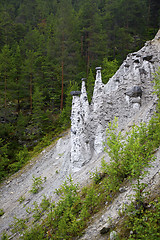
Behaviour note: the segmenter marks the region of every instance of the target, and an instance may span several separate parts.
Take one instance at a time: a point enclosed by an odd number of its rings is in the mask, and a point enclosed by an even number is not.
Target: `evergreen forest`
[[[87,89],[90,101],[93,88],[95,67],[102,66],[102,71],[104,83],[106,83],[126,57],[129,52],[133,52],[141,48],[147,40],[153,39],[160,26],[160,0],[113,0],[1,0],[0,3],[0,180],[12,173],[20,169],[30,157],[31,152],[38,146],[40,150],[50,142],[63,130],[70,126],[70,116],[71,100],[70,91],[75,90],[79,90],[81,85],[81,78],[87,78]]]

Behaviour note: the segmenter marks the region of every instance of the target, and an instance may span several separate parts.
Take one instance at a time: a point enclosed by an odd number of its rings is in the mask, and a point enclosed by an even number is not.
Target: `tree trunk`
[[[7,77],[5,75],[5,110],[7,107]]]
[[[7,102],[7,77],[5,74],[5,105],[4,116],[4,120],[6,123],[6,116]]]
[[[151,4],[151,0],[149,0],[148,7],[147,21],[147,25],[149,22],[150,18]]]
[[[63,87],[64,83],[64,32],[62,35],[62,79],[61,84],[62,82],[61,91],[61,102],[60,109],[62,112],[63,108],[63,93],[64,89],[63,91],[64,85]]]
[[[81,56],[83,56],[83,36],[81,36]]]
[[[89,40],[90,35],[88,32],[88,40],[87,53],[87,78],[89,74],[90,62],[90,38]]]
[[[64,74],[64,62],[62,59],[62,80],[61,93],[61,105],[60,108],[62,112],[63,109],[63,88]]]
[[[17,96],[17,111],[19,116],[20,108],[20,98],[19,94],[20,96],[19,89],[19,83],[18,85],[19,81],[19,79],[17,76],[16,81],[18,87]]]
[[[33,76],[31,72],[30,75],[30,111],[32,114],[32,104],[33,106],[32,101],[32,86]]]
[[[90,61],[90,57],[89,48],[88,50],[87,63],[87,77],[88,79],[89,71]]]

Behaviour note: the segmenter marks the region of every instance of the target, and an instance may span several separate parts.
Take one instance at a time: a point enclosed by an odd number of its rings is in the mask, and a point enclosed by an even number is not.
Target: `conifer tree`
[[[30,96],[29,97],[30,113],[32,113],[33,103],[33,99],[32,101],[33,95],[33,91],[34,79],[35,69],[35,65],[36,53],[30,50],[26,52],[26,57],[23,68],[24,74],[24,80],[23,80],[25,84],[26,92],[26,94],[27,92],[26,97]]]
[[[95,82],[94,76],[92,70],[93,69],[90,69],[88,78],[87,79],[87,90],[88,96],[88,100],[90,103],[93,95],[94,84]]]
[[[76,20],[75,13],[72,6],[71,0],[61,0],[58,6],[58,8],[56,16],[55,37],[55,50],[57,62],[61,64],[61,102],[60,106],[61,110],[63,109],[64,95],[65,92],[67,88],[67,83],[71,80],[73,80],[73,76],[75,73],[75,64],[77,61],[77,42],[75,38],[76,24]]]
[[[103,83],[105,83],[105,85],[108,81],[114,74],[118,69],[118,65],[119,66],[117,61],[116,59],[112,61],[108,61],[108,59],[106,58],[104,58],[103,61],[102,75]]]
[[[42,92],[40,90],[39,86],[36,85],[34,88],[33,99],[33,107],[32,116],[33,126],[37,126],[36,127],[39,133],[40,134],[42,130],[42,126],[43,114],[44,112],[43,111],[44,105]]]
[[[12,56],[11,51],[8,45],[4,45],[4,46],[1,53],[0,54],[0,87],[1,85],[0,92],[0,97],[1,113],[4,118],[5,123],[6,122],[8,113],[10,112],[9,101],[10,101],[14,100],[12,99],[11,88],[10,88],[12,80],[13,67]]]
[[[15,52],[13,56],[13,83],[12,88],[14,92],[13,91],[14,97],[15,102],[16,100],[17,105],[16,110],[18,113],[19,114],[21,107],[21,99],[23,99],[23,89],[22,72],[22,63],[23,61],[21,53],[20,47],[17,43],[16,49],[15,47]]]
[[[81,36],[81,54],[84,59],[85,59],[86,65],[87,76],[88,76],[90,67],[94,68],[99,65],[101,59],[103,59],[106,49],[104,42],[105,41],[105,37],[103,34],[103,32],[101,20],[102,20],[99,9],[98,8],[98,2],[97,2],[93,0],[88,0],[83,2],[79,11],[80,18]]]

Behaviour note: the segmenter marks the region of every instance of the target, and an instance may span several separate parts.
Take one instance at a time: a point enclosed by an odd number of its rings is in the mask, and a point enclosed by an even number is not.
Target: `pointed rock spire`
[[[81,151],[80,140],[80,136],[83,123],[82,125],[81,111],[80,100],[80,98],[78,92],[79,91],[72,91],[71,94],[73,96],[72,101],[71,121],[71,163],[76,167],[80,167],[79,161],[80,162]]]
[[[82,115],[84,119],[85,124],[87,121],[88,123],[89,118],[89,114],[90,112],[88,99],[86,90],[85,83],[86,78],[82,78],[82,80],[81,93],[82,93],[80,97],[81,104],[82,110]]]
[[[102,82],[101,71],[101,67],[96,67],[96,77],[94,89],[93,94],[92,102],[93,110],[94,112],[97,111],[98,107],[99,109],[99,102],[100,98],[102,101],[102,97],[101,97],[103,93],[104,84]]]
[[[86,99],[87,96],[84,83],[83,85],[82,83],[82,91],[75,91],[71,92],[72,97],[73,95],[72,102],[71,123],[71,161],[73,169],[73,171],[76,171],[91,159],[91,155],[90,142],[88,138],[88,133],[85,121],[89,122],[88,118],[89,114],[89,108],[88,99]]]
[[[99,67],[96,67],[96,80],[95,85],[97,83],[101,84],[102,83],[101,70],[103,68]]]
[[[103,122],[104,118],[103,113],[104,115],[104,99],[103,101],[104,95],[104,86],[105,86],[102,81],[101,72],[101,67],[96,67],[96,77],[93,95],[91,106],[91,129],[92,136],[91,141],[93,143],[93,147],[96,154],[98,154],[103,151],[103,144],[105,137],[105,128]]]

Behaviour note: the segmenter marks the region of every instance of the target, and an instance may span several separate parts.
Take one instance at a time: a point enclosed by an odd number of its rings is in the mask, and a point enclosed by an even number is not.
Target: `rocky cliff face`
[[[118,118],[119,130],[123,131],[130,121],[133,123],[137,118],[138,122],[147,122],[151,117],[155,109],[156,101],[156,97],[153,93],[153,85],[154,87],[153,75],[160,64],[160,30],[153,40],[146,42],[145,46],[137,52],[129,54],[114,76],[109,81],[106,85],[102,83],[101,70],[100,66],[96,68],[96,77],[92,101],[90,106],[89,105],[86,92],[84,79],[82,79],[82,87],[81,92],[72,92],[73,96],[71,123],[72,124],[71,131],[71,161],[75,170],[79,168],[89,161],[92,156],[100,154],[103,150],[103,143],[105,140],[105,132],[108,122],[113,120],[115,116]]]

